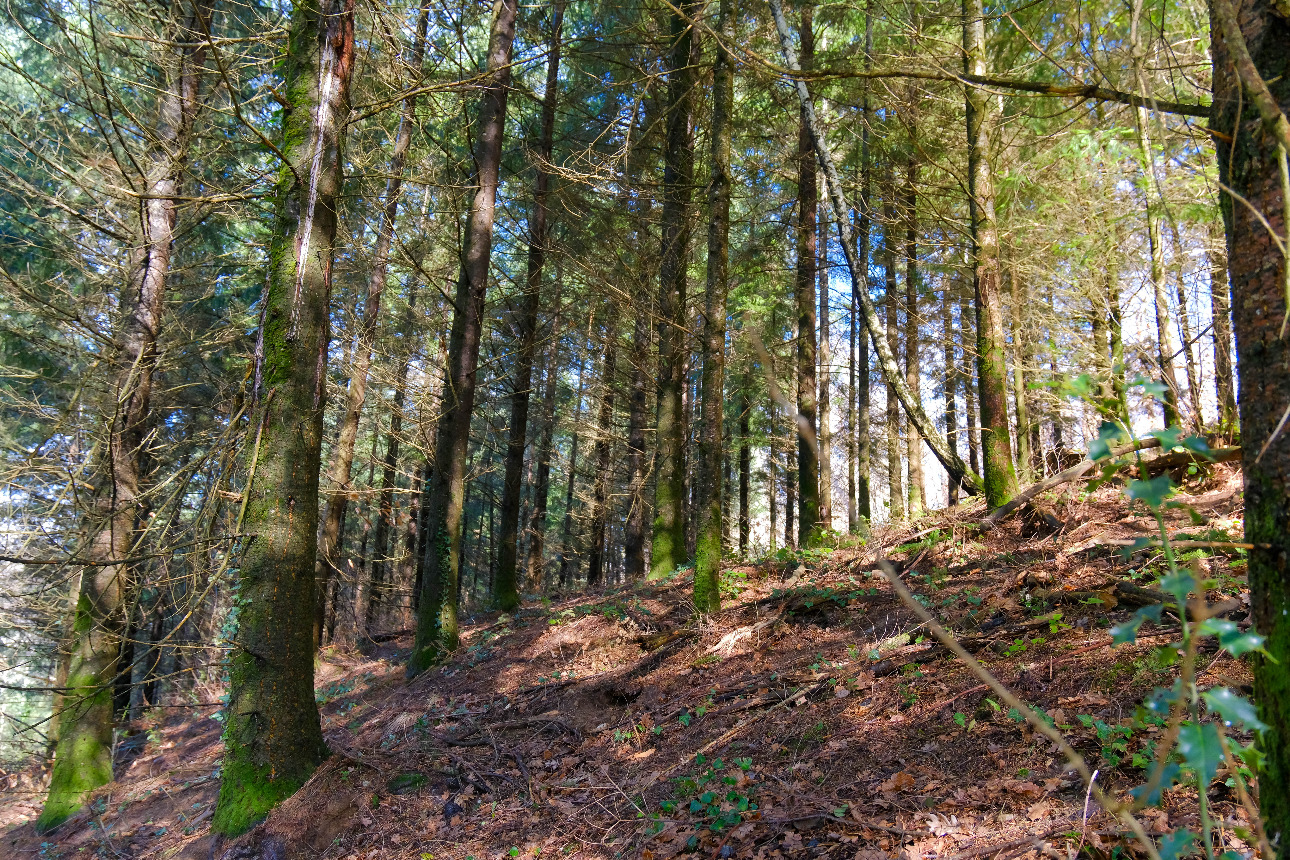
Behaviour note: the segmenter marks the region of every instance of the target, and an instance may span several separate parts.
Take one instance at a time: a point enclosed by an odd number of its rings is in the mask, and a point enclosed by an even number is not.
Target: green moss
[[[693,588],[693,598],[696,611],[701,614],[705,614],[718,611],[720,607],[720,593],[719,589],[720,567],[722,559],[721,536],[722,527],[718,504],[717,516],[710,513],[697,541],[695,570]]]
[[[227,756],[222,774],[220,790],[216,811],[212,818],[211,833],[235,838],[263,820],[276,805],[294,793],[305,781],[301,777],[272,779],[270,767],[252,764],[246,756]]]
[[[60,735],[47,799],[36,825],[37,832],[43,834],[55,829],[83,805],[87,794],[112,780],[111,743],[111,689],[100,683],[95,675],[89,672],[69,678],[68,687],[78,692],[67,694],[60,719]],[[81,614],[78,607],[78,626]]]

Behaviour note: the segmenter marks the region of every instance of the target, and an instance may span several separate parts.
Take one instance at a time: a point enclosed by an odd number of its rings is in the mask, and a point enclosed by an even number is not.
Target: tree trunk
[[[795,423],[797,432],[797,542],[800,547],[811,547],[818,541],[820,528],[819,449],[817,429],[816,328],[816,221],[818,201],[816,162],[806,109],[802,106],[800,113],[797,160],[798,173],[797,184],[796,275],[797,344],[796,389],[797,414]],[[811,68],[814,56],[813,8],[805,4],[801,11],[800,37],[803,68]]]
[[[584,357],[579,363],[578,384],[575,407],[565,498],[565,509],[562,527],[558,574],[560,587],[567,587],[571,582],[570,574],[572,527],[578,459],[579,437],[586,369]]]
[[[596,470],[593,486],[592,510],[590,519],[591,544],[588,555],[587,587],[597,587],[605,584],[604,567],[605,540],[608,511],[607,503],[610,478],[610,460],[615,386],[617,335],[612,319],[606,321],[604,354],[601,383],[601,404],[598,418],[596,440],[593,449],[593,460]]]
[[[283,149],[288,162],[279,182],[263,321],[257,341],[255,430],[244,493],[241,532],[255,536],[244,545],[237,589],[237,630],[228,659],[229,689],[220,793],[210,830],[226,838],[245,831],[304,782],[326,754],[313,687],[315,561],[318,553],[318,492],[325,400],[332,261],[337,223],[336,208],[343,181],[343,135],[354,56],[354,9],[352,0],[329,0],[323,5],[301,2],[294,5],[284,69],[285,89],[293,108],[284,118]]]
[[[992,97],[981,88],[966,85],[968,156],[969,211],[972,243],[972,268],[977,320],[978,395],[980,400],[985,496],[989,507],[997,507],[1007,502],[1017,491],[1017,481],[1012,453],[1007,406],[1007,382],[1000,282],[999,245],[995,212],[994,178],[990,160],[989,134],[996,121],[991,111]],[[965,74],[985,75],[985,18],[982,0],[963,0],[963,45]]]
[[[859,527],[866,531],[872,518],[871,496],[872,446],[870,415],[871,401],[871,376],[868,340],[862,327],[857,336],[856,400],[857,422],[855,430],[857,484],[856,489],[857,517],[863,521]],[[857,289],[869,293],[869,274],[871,259],[871,191],[872,169],[869,145],[870,95],[870,84],[867,78],[863,83],[864,88],[862,105],[860,206],[858,216],[858,251],[861,282],[852,286],[851,306],[853,315],[862,308],[857,308]],[[867,71],[872,64],[872,26],[873,0],[868,0],[865,13],[864,66]]]
[[[751,528],[750,493],[751,485],[751,443],[750,420],[751,406],[747,392],[748,381],[745,377],[741,382],[737,405],[739,412],[738,432],[739,436],[738,465],[738,485],[739,501],[738,524],[738,549],[741,560],[748,558]]]
[[[357,339],[348,387],[346,407],[341,421],[329,471],[334,487],[328,496],[319,543],[316,573],[317,579],[314,636],[315,645],[321,642],[327,580],[335,574],[338,550],[346,507],[352,495],[351,479],[356,440],[363,406],[384,289],[386,285],[390,252],[395,228],[407,154],[411,146],[413,127],[416,123],[416,95],[409,95],[404,99],[400,121],[389,163],[389,175],[362,315],[358,325]],[[429,3],[421,8],[416,38],[409,57],[409,64],[418,83],[423,65],[429,17]]]
[[[917,216],[916,203],[917,162],[911,157],[907,164],[904,199],[906,222],[905,256],[906,262],[906,290],[905,365],[906,383],[915,398],[921,400],[921,383],[918,298],[917,255]],[[906,447],[909,474],[908,509],[911,519],[922,515],[925,507],[925,492],[922,462],[922,441],[917,427],[910,421],[907,432]]]
[[[512,379],[511,412],[508,435],[501,516],[501,546],[495,593],[498,607],[505,612],[513,611],[520,603],[518,588],[518,538],[524,458],[542,276],[546,253],[549,185],[550,175],[546,166],[552,158],[556,106],[557,102],[564,1],[556,0],[553,5],[546,82],[541,114],[541,128],[536,154],[537,167],[532,211],[528,217],[529,239],[527,267],[523,305],[515,324],[517,345],[515,366]]]
[[[1215,141],[1221,182],[1233,193],[1219,195],[1225,221],[1241,396],[1239,401],[1243,459],[1245,540],[1253,544],[1248,557],[1254,628],[1265,637],[1266,656],[1253,654],[1254,691],[1260,718],[1268,726],[1258,741],[1264,756],[1258,779],[1260,809],[1269,840],[1283,852],[1290,835],[1290,575],[1290,433],[1285,428],[1290,409],[1290,343],[1285,330],[1290,262],[1268,233],[1284,237],[1290,229],[1286,151],[1286,113],[1290,111],[1290,20],[1267,0],[1215,0],[1210,5],[1213,34],[1213,128],[1224,134]],[[1269,219],[1270,231],[1250,209]]]
[[[683,398],[687,386],[686,303],[690,232],[690,204],[694,170],[692,108],[699,45],[690,22],[699,14],[700,6],[695,0],[689,0],[670,16],[670,54],[667,61],[668,90],[661,226],[662,236],[658,317],[659,352],[655,463],[657,470],[650,579],[667,576],[686,561],[685,416]]]
[[[883,263],[885,280],[884,303],[887,347],[893,355],[899,355],[899,320],[895,249],[897,231],[894,203],[895,184],[888,174],[883,202],[884,212]],[[888,482],[889,486],[888,505],[889,521],[902,520],[905,515],[903,481],[903,469],[900,454],[901,418],[894,377],[888,377],[886,388],[886,439]]]
[[[958,362],[955,347],[953,307],[949,284],[947,282],[943,291],[942,308],[942,321],[944,352],[944,381],[945,419],[947,445],[956,449],[958,445],[957,434],[957,396]],[[951,478],[947,481],[948,493],[948,506],[954,506],[959,502],[960,494],[959,484]]]
[[[817,226],[819,299],[818,339],[819,409],[818,415],[820,518],[821,528],[827,532],[833,530],[832,493],[832,447],[833,439],[830,424],[830,387],[831,381],[829,288],[828,245],[828,220],[824,210],[820,207]]]
[[[979,492],[981,481],[935,434],[935,426],[905,385],[897,361],[883,338],[879,315],[863,285],[867,284],[867,273],[860,270],[854,245],[855,234],[847,217],[849,210],[833,158],[816,120],[810,94],[803,79],[797,79],[795,83],[799,104],[805,112],[817,158],[824,169],[827,190],[834,217],[842,234],[841,243],[852,285],[853,295],[859,300],[867,329],[874,344],[884,375],[889,379],[896,379],[896,392],[911,421],[915,422],[940,462],[951,475],[962,480],[969,492]],[[798,61],[780,0],[769,0],[785,62],[789,69],[798,70]]]
[[[1216,395],[1219,432],[1229,439],[1234,438],[1236,430],[1237,414],[1234,377],[1231,357],[1233,349],[1231,322],[1231,293],[1228,275],[1228,263],[1226,251],[1226,240],[1220,223],[1215,222],[1210,225],[1210,237],[1208,252],[1211,265],[1211,299],[1212,331],[1214,346]]]
[[[968,344],[976,342],[972,330],[971,320],[964,297],[959,296],[959,315],[963,361],[960,377],[962,379],[965,395],[965,417],[967,428],[970,467],[975,472],[979,467],[979,438],[977,422],[976,376],[973,372],[974,364],[969,358]]]
[[[1011,329],[1013,348],[1013,397],[1017,431],[1017,463],[1020,480],[1028,484],[1034,480],[1034,453],[1031,448],[1031,420],[1028,405],[1028,392],[1025,374],[1025,366],[1029,358],[1026,347],[1026,319],[1029,297],[1029,292],[1020,275],[1014,269],[1009,272],[1012,297]]]
[[[646,567],[645,543],[648,505],[646,488],[647,462],[645,438],[648,406],[647,387],[647,370],[649,339],[647,311],[637,309],[631,351],[632,372],[629,405],[628,451],[629,499],[624,534],[625,575],[629,581],[637,581],[645,577]]]
[[[444,657],[458,646],[457,580],[461,549],[464,477],[490,261],[495,207],[511,72],[511,60],[518,0],[498,0],[490,32],[486,73],[482,82],[474,163],[477,172],[474,196],[466,224],[461,269],[457,286],[442,409],[436,436],[436,459],[428,520],[430,551],[426,573],[426,595],[421,601],[414,647],[407,664],[408,675],[415,675]]]
[[[374,536],[374,550],[366,594],[366,603],[360,625],[359,637],[368,637],[372,627],[378,623],[385,592],[389,590],[394,578],[388,574],[391,568],[390,540],[395,528],[394,501],[408,374],[413,355],[412,339],[414,334],[416,290],[410,287],[401,340],[405,353],[396,379],[394,393],[390,407],[390,424],[383,461],[377,523]]]
[[[543,587],[545,565],[544,552],[547,525],[551,462],[554,438],[557,385],[560,374],[560,316],[559,312],[560,280],[558,278],[551,334],[549,341],[546,374],[539,437],[535,445],[537,466],[534,489],[525,577],[530,591],[539,593]]]
[[[724,387],[731,183],[730,173],[734,62],[728,47],[734,41],[735,0],[720,0],[713,74],[713,103],[710,132],[711,149],[708,193],[709,215],[702,359],[701,400],[702,417],[697,469],[699,529],[697,534],[693,594],[694,605],[699,615],[717,611],[720,604],[720,572],[724,531],[722,463],[724,406]]]
[[[135,548],[142,509],[141,464],[151,419],[150,402],[158,355],[157,341],[165,299],[179,195],[198,98],[205,47],[200,37],[209,31],[210,0],[196,0],[169,28],[180,47],[165,58],[165,88],[159,96],[157,126],[146,151],[146,196],[140,203],[139,243],[129,262],[130,275],[119,302],[121,317],[113,346],[112,389],[105,448],[94,468],[94,491],[85,519],[80,554],[88,564],[80,572],[66,652],[66,691],[59,700],[54,766],[46,802],[35,827],[42,834],[54,829],[78,809],[87,793],[112,780],[113,713],[111,687],[119,666],[122,628],[127,624],[127,589],[138,573],[128,559]]]

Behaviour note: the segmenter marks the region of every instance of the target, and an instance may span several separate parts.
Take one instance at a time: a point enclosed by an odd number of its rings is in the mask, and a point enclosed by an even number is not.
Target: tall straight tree
[[[868,343],[864,330],[862,326],[857,334],[856,399],[856,508],[858,520],[862,519],[864,529],[872,518],[871,501],[871,474],[872,446],[870,416],[870,359]],[[858,229],[857,248],[860,283],[855,285],[851,297],[851,308],[853,316],[862,310],[856,294],[859,289],[868,294],[872,223],[870,194],[872,178],[872,168],[870,158],[870,81],[866,78],[864,82],[861,112],[860,181],[860,204],[858,210]],[[872,36],[873,0],[866,0],[864,35],[864,67],[867,72],[872,64]]]
[[[828,219],[823,208],[819,206],[817,224],[817,245],[818,255],[817,276],[819,284],[818,351],[818,383],[819,387],[818,408],[820,524],[825,531],[832,530],[833,515],[832,508],[832,433],[830,425],[831,398],[829,277],[828,254]]]
[[[686,561],[685,416],[683,405],[687,360],[686,335],[687,268],[690,237],[690,207],[694,168],[692,117],[698,50],[692,23],[700,11],[700,3],[688,0],[670,16],[670,52],[667,59],[668,85],[661,227],[662,236],[658,314],[659,351],[655,465],[657,470],[650,578],[665,577]]]
[[[406,667],[409,676],[421,672],[458,646],[458,579],[460,565],[467,452],[475,396],[476,378],[491,254],[496,197],[503,142],[518,0],[497,0],[491,25],[485,74],[482,80],[474,161],[474,194],[466,221],[459,278],[456,291],[442,407],[436,435],[435,464],[429,501],[427,566],[423,588],[427,590],[420,601],[414,646]]]
[[[325,404],[331,280],[339,196],[343,181],[343,133],[349,110],[349,85],[354,62],[354,0],[301,1],[293,6],[284,71],[285,92],[293,109],[284,116],[283,151],[286,158],[276,191],[276,211],[262,321],[256,346],[254,431],[243,503],[242,532],[251,536],[242,553],[237,591],[237,625],[228,658],[229,687],[220,791],[210,829],[224,838],[245,831],[305,782],[326,753],[313,688],[313,618],[320,462]]]
[[[912,156],[907,160],[904,192],[905,236],[906,287],[905,300],[906,319],[905,334],[905,361],[906,383],[914,397],[921,399],[921,382],[918,293],[917,252],[917,199],[916,186],[918,175],[917,161]],[[909,477],[908,498],[908,511],[911,519],[923,513],[925,505],[924,471],[922,465],[922,440],[916,425],[910,422],[906,438]]]
[[[1286,322],[1290,309],[1290,258],[1279,244],[1290,230],[1287,156],[1290,140],[1290,20],[1284,3],[1271,0],[1214,0],[1210,5],[1213,34],[1213,115],[1218,163],[1225,193],[1220,198],[1226,226],[1238,364],[1245,509],[1245,539],[1253,545],[1248,558],[1254,626],[1265,638],[1266,655],[1254,655],[1254,689],[1260,717],[1267,726],[1258,743],[1264,755],[1259,774],[1259,803],[1268,838],[1283,852],[1290,838],[1290,575],[1290,434],[1284,431],[1290,411],[1290,344]]]
[[[1216,393],[1219,431],[1229,437],[1234,434],[1237,414],[1234,378],[1231,356],[1233,348],[1231,320],[1231,297],[1225,241],[1221,222],[1211,222],[1207,252],[1211,265],[1211,307]]]
[[[797,315],[797,362],[796,373],[797,417],[797,497],[798,547],[810,547],[818,540],[820,529],[819,444],[817,437],[816,300],[817,237],[816,232],[818,197],[816,159],[806,109],[800,110],[797,158],[797,210],[795,288]],[[813,6],[808,2],[801,10],[800,40],[803,68],[809,69],[814,61]]]
[[[894,179],[889,171],[886,177],[883,205],[884,223],[882,253],[885,282],[883,298],[886,328],[886,344],[893,356],[899,355],[899,295],[897,289],[896,247],[898,240],[897,221],[894,200],[896,189]],[[887,378],[885,403],[888,486],[888,508],[889,520],[903,519],[905,515],[905,497],[903,487],[903,468],[900,454],[901,416],[899,402],[895,388],[897,377],[890,374]]]
[[[948,284],[946,284],[942,295],[942,333],[944,349],[944,389],[946,442],[953,450],[958,448],[957,429],[957,361],[955,343],[953,313],[953,305]],[[959,502],[960,490],[959,483],[951,478],[947,482],[948,506],[954,506]]]
[[[698,468],[699,515],[693,597],[696,610],[702,614],[718,610],[720,601],[719,584],[724,529],[722,464],[724,403],[724,384],[731,185],[730,173],[734,62],[729,50],[734,38],[735,0],[720,0],[713,72],[713,103],[710,133],[710,173],[708,189],[709,218],[707,244],[707,273],[704,314],[700,444]]]
[[[987,504],[994,507],[1004,504],[1017,493],[1017,480],[1012,453],[1007,405],[1007,383],[1000,278],[999,243],[995,210],[994,176],[990,159],[989,137],[994,121],[991,111],[992,98],[983,88],[966,85],[969,215],[972,250],[971,261],[977,320],[978,397],[980,402],[985,495]],[[963,0],[963,50],[965,75],[980,77],[986,74],[985,18],[982,0]]]
[[[536,174],[532,208],[528,218],[529,241],[525,287],[521,308],[515,319],[516,357],[513,375],[501,514],[500,552],[494,595],[498,607],[504,611],[513,611],[520,603],[518,587],[518,539],[523,470],[542,278],[548,233],[549,164],[552,156],[560,61],[564,1],[556,0],[553,5],[545,90],[542,105],[538,145],[536,149]]]
[[[421,7],[415,39],[408,60],[413,84],[403,102],[399,125],[388,167],[389,171],[363,310],[358,326],[357,338],[347,393],[347,399],[329,472],[335,487],[328,497],[319,542],[316,575],[319,581],[315,595],[314,639],[316,643],[321,642],[328,579],[334,574],[347,505],[352,493],[352,469],[357,436],[373,354],[383,295],[387,280],[389,260],[401,195],[404,169],[416,119],[417,87],[422,71],[429,17],[429,3]]]
[[[603,585],[605,580],[604,573],[605,541],[608,512],[612,423],[614,405],[617,345],[617,332],[614,320],[610,318],[605,321],[605,338],[600,387],[601,402],[592,457],[595,468],[592,504],[590,515],[590,546],[588,554],[587,585],[591,587]]]
[[[55,828],[80,807],[86,793],[112,780],[113,684],[119,668],[121,633],[127,611],[127,587],[137,576],[128,562],[138,538],[143,505],[143,462],[151,421],[151,396],[158,358],[157,343],[165,302],[178,205],[198,98],[211,10],[210,0],[177,4],[169,33],[175,46],[165,58],[156,129],[145,154],[145,198],[140,202],[136,241],[119,301],[121,317],[112,343],[110,404],[107,437],[94,471],[94,486],[83,549],[77,554],[89,564],[81,571],[67,648],[66,691],[59,703],[55,757],[47,799],[36,826],[41,834]]]
[[[534,480],[525,576],[528,588],[536,592],[543,587],[544,549],[547,527],[551,464],[556,416],[555,408],[560,365],[560,317],[558,307],[559,295],[557,291],[556,301],[557,307],[554,316],[551,335],[548,342],[541,423],[535,445],[536,473]]]

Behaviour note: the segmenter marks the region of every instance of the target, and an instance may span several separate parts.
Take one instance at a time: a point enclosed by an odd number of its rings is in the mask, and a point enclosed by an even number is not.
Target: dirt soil
[[[1146,694],[1173,679],[1165,660],[1178,628],[1147,626],[1136,645],[1113,647],[1108,630],[1142,604],[1122,584],[1149,586],[1163,571],[1159,550],[1116,547],[1155,532],[1147,511],[1131,509],[1118,488],[1104,487],[1092,494],[1068,491],[982,535],[978,502],[875,532],[868,542],[734,566],[723,577],[723,611],[697,625],[692,619],[689,575],[529,603],[515,614],[474,617],[452,662],[406,683],[402,663],[411,642],[395,639],[377,657],[329,653],[318,670],[318,699],[332,759],[258,831],[213,856],[355,858],[367,860],[529,857],[665,859],[689,852],[699,857],[980,858],[1141,856],[1113,818],[1086,803],[1086,788],[1048,742],[1014,717],[967,667],[937,647],[876,567],[879,553],[893,560],[911,588],[1017,696],[1044,710],[1099,773],[1098,783],[1120,797],[1145,780],[1139,754],[1160,730],[1136,716]],[[155,719],[143,745],[86,809],[44,840],[33,833],[45,776],[40,769],[0,774],[0,857],[206,858],[222,748],[214,707],[171,708]],[[1196,540],[1241,541],[1240,475],[1224,467],[1177,498],[1190,506],[1169,511],[1169,532]],[[1239,549],[1186,551],[1211,580],[1210,601],[1235,600],[1229,618],[1242,622],[1249,599]],[[1223,847],[1249,853],[1248,822],[1219,776],[1211,791]],[[1141,820],[1152,834],[1197,823],[1196,790],[1178,787]],[[1249,687],[1247,666],[1216,652],[1204,659],[1202,683]]]

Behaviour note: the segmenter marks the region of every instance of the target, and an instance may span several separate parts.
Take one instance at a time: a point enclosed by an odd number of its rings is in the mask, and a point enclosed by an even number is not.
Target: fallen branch
[[[1096,467],[1100,460],[1085,459],[1072,467],[1033,485],[1021,492],[1009,502],[991,512],[980,523],[981,531],[987,531],[997,525],[999,521],[1044,492],[1058,486],[1081,479]],[[1131,453],[1160,446],[1160,440],[1154,437],[1149,437],[1112,450],[1111,457],[1118,457]]]

